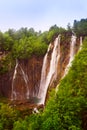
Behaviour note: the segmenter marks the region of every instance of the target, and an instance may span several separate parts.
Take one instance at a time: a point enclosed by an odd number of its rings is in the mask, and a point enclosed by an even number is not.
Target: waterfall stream
[[[13,76],[12,83],[12,91],[11,96],[11,100],[16,100],[17,97],[16,92],[14,88],[14,82],[16,77],[18,65],[18,60],[16,58],[16,64]]]
[[[53,50],[51,57],[49,71],[47,75],[46,74],[47,65],[48,59],[47,60],[48,54],[48,53],[50,50],[52,46],[52,44],[49,45],[48,50],[44,58],[42,70],[41,79],[39,92],[38,96],[40,99],[39,105],[40,104],[44,104],[45,103],[46,93],[47,95],[47,90],[50,84],[51,83],[56,80],[57,76],[57,67],[60,56],[60,35],[55,39],[54,43],[54,47]]]
[[[68,72],[70,67],[71,67],[73,59],[74,59],[75,52],[74,52],[76,41],[76,36],[72,35],[70,45],[70,55],[68,64],[65,69],[65,71],[63,77],[65,77],[65,76]]]
[[[16,60],[16,64],[13,76],[12,85],[12,91],[11,96],[11,100],[23,100],[24,98],[29,99],[29,94],[28,81],[28,77],[25,73],[23,69],[19,63],[18,64],[18,60]],[[18,71],[20,71],[20,73],[25,85],[23,86],[26,88],[23,88],[27,91],[23,92],[22,93],[21,95],[21,89],[23,89],[21,86],[20,91],[17,89],[18,84],[17,83],[15,87],[16,80],[18,77],[17,78],[18,74]],[[19,80],[19,82],[20,82],[20,81]],[[25,94],[25,92],[26,92],[26,93]],[[24,93],[24,94],[23,95],[23,93]]]
[[[27,93],[26,91],[26,99],[29,99],[29,93],[28,82],[28,78],[21,66],[20,67],[24,81],[25,81]]]
[[[79,50],[81,50],[82,46],[82,37],[80,37],[80,46]]]

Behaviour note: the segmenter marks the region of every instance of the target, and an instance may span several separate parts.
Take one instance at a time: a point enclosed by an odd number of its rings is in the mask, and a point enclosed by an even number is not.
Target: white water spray
[[[40,87],[38,97],[42,100],[40,100],[39,104],[44,104],[45,103],[46,93],[47,95],[47,90],[49,86],[49,84],[56,80],[57,76],[57,69],[58,63],[60,56],[60,35],[59,35],[54,42],[54,46],[53,51],[51,57],[50,66],[48,74],[46,75],[47,64],[48,60],[47,61],[48,52],[49,52],[52,45],[50,44],[47,52],[44,59],[43,64],[41,78]]]
[[[16,64],[13,76],[12,83],[12,91],[11,96],[11,100],[16,100],[17,97],[16,92],[14,88],[14,83],[17,73],[18,64],[18,60],[16,58]]]
[[[68,72],[70,67],[71,67],[73,59],[74,59],[74,55],[75,55],[74,49],[76,42],[76,36],[72,35],[70,46],[70,56],[68,65],[66,67],[63,77],[65,77],[65,76]]]
[[[83,49],[82,48],[82,37],[80,37],[80,46],[79,50]]]

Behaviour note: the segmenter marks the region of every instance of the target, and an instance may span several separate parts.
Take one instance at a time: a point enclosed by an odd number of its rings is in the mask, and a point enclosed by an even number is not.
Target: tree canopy
[[[78,36],[84,36],[82,37],[87,36],[87,19],[81,19],[80,21],[75,20],[74,19],[73,30],[76,34]]]

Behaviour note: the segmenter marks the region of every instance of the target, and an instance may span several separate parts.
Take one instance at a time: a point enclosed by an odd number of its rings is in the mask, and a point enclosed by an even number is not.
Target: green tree
[[[87,19],[81,19],[80,21],[74,20],[73,29],[73,30],[76,34],[78,36],[87,36]]]

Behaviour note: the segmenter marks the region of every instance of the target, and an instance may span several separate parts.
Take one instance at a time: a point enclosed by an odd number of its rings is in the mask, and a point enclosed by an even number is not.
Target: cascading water
[[[80,37],[80,46],[79,50],[81,50],[82,46],[82,37]]]
[[[18,65],[18,60],[16,58],[16,64],[13,76],[12,83],[12,91],[11,96],[11,100],[16,100],[17,97],[16,92],[14,88],[14,82],[16,77]]]
[[[11,100],[22,100],[26,98],[27,99],[29,99],[29,93],[28,82],[28,78],[21,66],[18,62],[18,60],[16,60],[16,64],[13,76],[12,85],[12,91],[11,96]],[[23,89],[27,90],[23,92],[23,90],[20,90],[20,91],[17,89],[18,85],[18,83],[15,87],[15,83],[18,78],[17,75],[18,77],[18,72],[20,69],[20,73],[24,82],[24,86],[19,89]],[[26,88],[23,88],[24,87]]]
[[[70,47],[70,57],[68,65],[66,66],[64,74],[62,78],[63,79],[68,72],[70,67],[71,67],[73,59],[74,59],[75,54],[74,50],[76,42],[76,36],[72,36],[71,38]],[[80,43],[79,50],[77,51],[81,50],[82,46],[82,37],[80,37]],[[56,93],[58,91],[59,83],[56,88]]]
[[[21,66],[20,67],[23,77],[24,81],[25,81],[27,93],[26,91],[26,99],[29,99],[29,93],[28,82],[28,78],[24,71],[23,70]]]
[[[57,69],[58,63],[60,56],[60,35],[55,39],[54,44],[54,46],[53,51],[51,57],[50,66],[48,74],[46,74],[47,65],[48,61],[47,56],[48,58],[48,53],[53,45],[51,44],[49,45],[48,50],[44,58],[42,70],[41,79],[39,92],[38,96],[40,99],[40,100],[39,104],[43,104],[44,105],[47,92],[48,87],[50,84],[51,83],[55,80],[56,80],[57,76]]]
[[[65,76],[68,72],[70,67],[71,67],[73,59],[74,59],[75,52],[74,51],[75,46],[76,42],[76,36],[72,35],[71,39],[70,48],[70,56],[68,65],[66,67],[63,77],[65,77]]]

